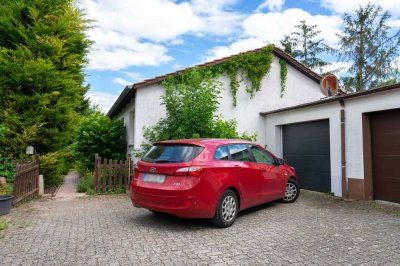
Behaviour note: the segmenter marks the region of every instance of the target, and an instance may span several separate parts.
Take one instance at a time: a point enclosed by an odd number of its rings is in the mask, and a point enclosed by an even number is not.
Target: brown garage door
[[[400,109],[372,113],[370,117],[371,125],[372,149],[373,171],[373,184],[374,198],[378,200],[382,200],[400,203]]]

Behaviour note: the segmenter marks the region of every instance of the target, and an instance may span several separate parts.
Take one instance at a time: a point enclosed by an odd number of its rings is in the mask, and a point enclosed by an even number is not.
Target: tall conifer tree
[[[26,145],[33,145],[39,153],[54,151],[62,148],[70,141],[71,133],[78,113],[84,111],[85,102],[84,97],[87,87],[83,86],[84,76],[83,72],[90,43],[85,34],[88,24],[81,11],[75,7],[73,0],[2,0],[0,4],[0,123],[5,126],[5,139],[0,143],[2,151],[17,157],[23,154]]]
[[[350,90],[360,91],[386,83],[395,80],[399,70],[395,68],[394,63],[399,54],[400,36],[400,31],[395,32],[386,24],[391,15],[387,12],[383,12],[381,8],[370,4],[359,8],[354,15],[345,13],[343,17],[344,23],[344,28],[343,33],[338,35],[340,48],[337,52],[340,60],[353,62],[348,72],[348,76],[343,79],[345,87]]]

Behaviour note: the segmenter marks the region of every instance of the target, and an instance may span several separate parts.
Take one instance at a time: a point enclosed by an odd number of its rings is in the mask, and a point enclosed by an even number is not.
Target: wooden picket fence
[[[36,197],[39,192],[39,180],[40,162],[39,157],[40,156],[36,155],[34,160],[28,163],[23,164],[19,163],[16,164],[16,171],[13,189],[13,193],[14,197],[13,202],[14,205],[22,201],[27,199]]]
[[[129,155],[127,160],[117,160],[102,158],[97,154],[95,156],[95,192],[105,192],[110,190],[123,189],[128,190],[132,175],[133,171],[133,165],[132,161]]]

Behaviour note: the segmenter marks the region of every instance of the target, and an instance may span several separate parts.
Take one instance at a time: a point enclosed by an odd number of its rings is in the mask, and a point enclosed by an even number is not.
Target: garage
[[[283,157],[289,165],[293,166],[298,174],[301,188],[321,192],[331,192],[331,178],[330,155],[330,144],[329,119],[317,121],[287,125],[282,126]]]
[[[400,203],[400,173],[399,169],[400,163],[400,109],[378,112],[370,114],[371,135],[372,157],[373,194],[375,199]]]

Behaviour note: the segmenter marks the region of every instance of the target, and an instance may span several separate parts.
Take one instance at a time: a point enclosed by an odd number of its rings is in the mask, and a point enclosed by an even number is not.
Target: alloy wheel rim
[[[236,206],[236,202],[233,196],[228,196],[224,198],[222,205],[222,216],[225,221],[228,222],[232,221],[235,216],[237,207]]]
[[[292,183],[287,183],[286,188],[285,195],[284,199],[288,201],[292,200],[296,197],[297,193],[297,187]]]

